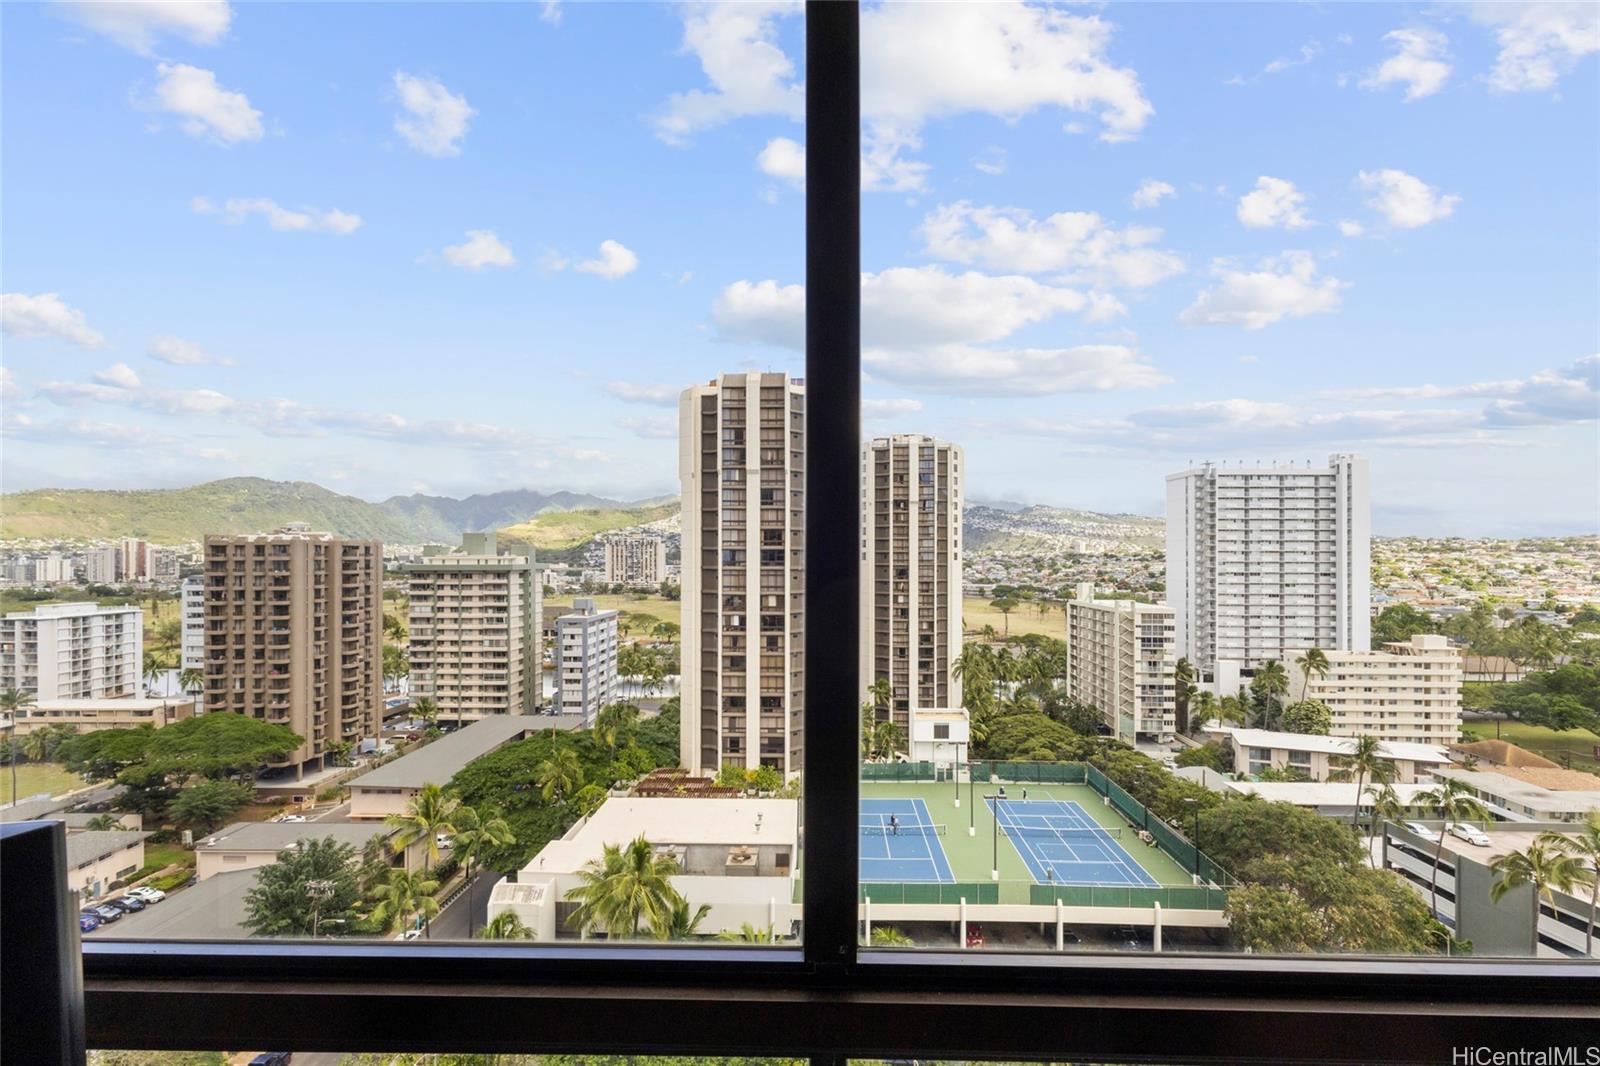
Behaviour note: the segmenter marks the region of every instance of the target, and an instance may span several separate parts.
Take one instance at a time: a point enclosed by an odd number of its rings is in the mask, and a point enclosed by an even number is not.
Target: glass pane
[[[794,940],[799,929],[797,796],[804,753],[804,386],[798,357],[738,337],[739,303],[723,291],[740,277],[794,274],[803,261],[803,24],[798,8],[756,14],[739,5],[558,4],[7,6],[4,76],[9,99],[38,101],[5,122],[6,432],[0,685],[10,706],[2,787],[7,818],[66,817],[85,936],[112,939],[241,937]]]
[[[1559,31],[1595,24],[1575,9],[1424,11],[1398,6],[1115,5],[1092,10],[1035,5],[907,3],[863,10],[863,295],[861,936],[875,946],[1033,951],[1190,951],[1571,957],[1600,951],[1590,931],[1600,800],[1596,383],[1596,69],[1591,48],[1560,44]],[[1535,203],[1509,174],[1528,167],[1550,176]]]

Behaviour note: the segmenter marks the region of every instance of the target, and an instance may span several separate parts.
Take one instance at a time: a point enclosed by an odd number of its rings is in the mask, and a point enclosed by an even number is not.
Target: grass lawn
[[[17,794],[24,798],[43,793],[58,795],[86,785],[82,777],[69,771],[61,764],[19,762],[16,766]],[[0,765],[0,803],[12,802],[12,774],[10,765]]]
[[[1572,769],[1600,775],[1600,761],[1595,758],[1596,745],[1600,745],[1600,736],[1584,729],[1576,729],[1558,733],[1547,728],[1505,719],[1468,718],[1463,721],[1463,728],[1471,730],[1482,739],[1503,739],[1564,765],[1563,755],[1569,758]]]
[[[147,844],[145,848],[145,862],[147,866],[160,867],[182,865],[192,869],[196,865],[195,853],[176,844]]]
[[[1035,633],[1059,639],[1065,639],[1065,625],[1063,616],[1059,608],[1051,607],[1042,615],[1037,605],[1024,601],[1009,612],[1009,633],[1013,636]],[[991,606],[989,599],[966,597],[963,601],[963,628],[970,633],[980,630],[985,624],[992,625],[1000,636],[1007,634],[1007,617]]]

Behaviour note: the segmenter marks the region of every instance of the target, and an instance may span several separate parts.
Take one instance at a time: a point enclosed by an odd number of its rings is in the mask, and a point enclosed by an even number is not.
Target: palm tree
[[[84,824],[87,831],[98,831],[119,830],[123,827],[119,816],[109,813],[102,813],[91,818]]]
[[[1189,718],[1189,705],[1193,692],[1193,688],[1197,675],[1192,662],[1186,657],[1180,657],[1174,667],[1174,693],[1176,718],[1187,725]]]
[[[582,931],[604,930],[611,938],[623,936],[637,938],[642,922],[656,928],[667,922],[679,896],[670,883],[670,877],[679,872],[679,864],[670,854],[656,855],[650,841],[641,836],[626,845],[604,845],[602,857],[587,864],[577,875],[583,883],[567,892],[567,900],[580,903],[567,920]]]
[[[188,667],[180,671],[179,678],[179,685],[182,690],[192,695],[204,687],[204,672],[200,668]]]
[[[458,798],[445,792],[439,785],[429,782],[409,802],[405,813],[387,816],[384,823],[399,830],[391,840],[392,851],[402,852],[418,841],[425,841],[429,867],[437,865],[439,860],[438,835],[454,830],[454,820],[461,806]]]
[[[892,685],[887,677],[878,677],[867,687],[867,693],[871,700],[872,705],[876,708],[889,708],[892,698]]]
[[[1436,845],[1430,891],[1430,905],[1437,914],[1437,887],[1438,871],[1445,837],[1450,823],[1473,819],[1487,822],[1491,816],[1485,806],[1458,781],[1447,777],[1434,789],[1418,793],[1413,798],[1413,803],[1430,806],[1445,823],[1441,825]]]
[[[582,765],[575,751],[569,747],[560,746],[538,766],[536,781],[546,802],[560,803],[582,786],[584,777]]]
[[[738,930],[724,930],[717,935],[718,940],[728,942],[768,944],[775,943],[780,940],[772,926],[759,927],[747,922],[741,924]]]
[[[49,737],[45,731],[37,729],[24,736],[20,742],[21,751],[28,761],[36,763],[43,762],[49,749]]]
[[[431,925],[431,918],[437,915],[440,907],[433,895],[440,885],[436,880],[429,879],[424,871],[409,873],[400,868],[393,868],[380,892],[379,901],[373,912],[373,917],[381,928],[388,932],[414,914],[421,914],[427,930]]]
[[[9,720],[11,777],[11,799],[14,804],[19,798],[17,791],[17,773],[16,769],[18,749],[16,738],[17,722],[19,715],[36,701],[33,693],[14,688],[0,692],[0,709],[5,711]]]
[[[1498,876],[1490,890],[1491,901],[1498,903],[1509,891],[1524,885],[1531,885],[1531,952],[1536,958],[1539,940],[1538,927],[1541,899],[1554,904],[1554,891],[1571,892],[1578,883],[1585,881],[1586,869],[1577,857],[1551,848],[1535,839],[1524,851],[1513,851],[1490,862],[1490,870]]]
[[[494,917],[476,934],[476,938],[498,940],[534,939],[534,932],[521,921],[516,914],[506,911]]]
[[[882,947],[914,947],[915,944],[911,937],[898,929],[890,926],[874,926],[871,935],[871,945]]]
[[[1309,649],[1295,660],[1295,664],[1299,667],[1302,673],[1302,691],[1300,699],[1304,701],[1308,689],[1310,676],[1314,674],[1320,679],[1326,677],[1331,665],[1325,653],[1319,648],[1314,647]]]
[[[465,880],[468,887],[468,904],[469,938],[472,934],[474,921],[474,901],[472,881],[472,863],[485,849],[505,846],[515,843],[515,837],[506,820],[496,816],[482,818],[474,808],[463,805],[456,810],[450,821],[454,829],[453,854],[463,865]]]
[[[702,904],[691,912],[689,902],[678,894],[662,924],[652,925],[652,933],[659,940],[686,940],[695,936],[702,922],[709,916],[711,909],[710,904]]]
[[[1388,821],[1397,821],[1404,815],[1405,809],[1393,787],[1386,781],[1367,786],[1364,793],[1370,801],[1371,816],[1369,824],[1368,843],[1369,859],[1372,866],[1376,870],[1376,859],[1373,849],[1376,834],[1380,825]]]
[[[1262,663],[1255,672],[1254,680],[1267,701],[1266,725],[1271,728],[1276,718],[1276,712],[1281,710],[1281,697],[1287,693],[1289,686],[1287,673],[1282,663],[1274,659],[1269,659]]]
[[[146,683],[147,691],[154,687],[156,680],[166,668],[165,660],[156,651],[148,650],[143,654],[142,667],[143,677]]]
[[[1214,694],[1206,690],[1195,691],[1190,699],[1191,706],[1188,724],[1190,734],[1197,734],[1205,724],[1217,715],[1218,702]]]
[[[1591,904],[1585,942],[1585,956],[1593,955],[1593,932],[1597,916],[1597,907],[1600,903],[1600,812],[1591,812],[1585,824],[1570,836],[1555,832],[1542,833],[1538,841],[1576,858],[1588,865],[1581,879],[1591,886]]]
[[[439,712],[436,701],[432,697],[422,696],[413,701],[412,712],[416,718],[431,728],[437,723]]]
[[[1247,714],[1244,703],[1238,695],[1222,697],[1217,703],[1216,716],[1221,723],[1231,723],[1241,726],[1245,724]]]
[[[1356,794],[1352,815],[1352,829],[1357,827],[1365,778],[1369,777],[1375,782],[1386,782],[1393,778],[1394,768],[1392,762],[1379,754],[1381,742],[1375,737],[1363,736],[1355,739],[1353,750],[1348,754],[1334,757],[1333,762],[1338,768],[1329,778],[1339,780],[1348,780],[1353,772],[1356,782]]]
[[[640,716],[639,708],[632,704],[619,702],[607,705],[598,712],[593,729],[596,738],[614,750],[620,741],[626,738],[637,724]]]

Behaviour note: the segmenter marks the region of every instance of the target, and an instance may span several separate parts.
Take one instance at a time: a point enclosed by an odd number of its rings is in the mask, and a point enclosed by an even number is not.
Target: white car
[[[398,938],[400,941],[412,941],[422,936],[422,930],[418,929],[410,929],[403,932]]]
[[[1452,823],[1448,828],[1449,833],[1475,846],[1487,847],[1491,845],[1491,839],[1485,832],[1471,825],[1460,823]]]
[[[287,814],[279,817],[279,821],[285,823],[303,823],[307,821],[306,815]]]
[[[143,886],[130,889],[125,894],[138,899],[146,903],[155,903],[166,899],[165,891]]]
[[[1431,842],[1436,843],[1442,838],[1439,832],[1423,824],[1416,822],[1404,822],[1405,828]]]
[[[440,849],[451,849],[453,846],[453,837],[445,833],[438,833],[436,836],[436,847]]]

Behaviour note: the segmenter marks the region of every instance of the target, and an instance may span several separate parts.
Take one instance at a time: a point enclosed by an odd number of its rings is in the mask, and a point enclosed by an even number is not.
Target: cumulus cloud
[[[198,365],[236,366],[234,359],[210,354],[199,344],[175,336],[166,335],[153,338],[147,348],[147,354],[158,361],[170,364],[187,366]]]
[[[136,372],[125,363],[119,362],[103,370],[95,372],[94,379],[98,383],[120,389],[136,389],[141,386],[141,382]]]
[[[965,201],[939,207],[925,217],[921,229],[927,254],[938,259],[1030,274],[1056,273],[1065,281],[1107,287],[1142,288],[1184,271],[1183,261],[1176,254],[1150,246],[1162,235],[1159,229],[1148,227],[1115,228],[1093,212],[1060,212],[1039,221],[1023,209],[973,205]]]
[[[577,271],[596,275],[607,280],[616,280],[632,272],[638,267],[639,261],[636,254],[617,241],[608,239],[601,242],[597,258],[582,261],[575,267]]]
[[[272,229],[281,231],[320,232],[347,235],[354,233],[362,224],[361,216],[337,209],[322,210],[306,207],[296,210],[287,209],[268,198],[227,199],[221,206],[204,196],[191,199],[191,209],[198,214],[218,214],[228,223],[239,224],[252,215],[262,215]]]
[[[1441,32],[1425,28],[1396,29],[1384,35],[1384,40],[1392,44],[1396,52],[1360,83],[1362,88],[1380,90],[1399,84],[1406,85],[1405,101],[1414,101],[1431,95],[1442,89],[1453,68],[1447,60],[1448,40]]]
[[[1437,188],[1428,185],[1417,177],[1396,169],[1386,169],[1372,172],[1360,171],[1356,179],[1359,186],[1377,194],[1366,203],[1391,225],[1402,228],[1416,228],[1448,217],[1461,200],[1461,196],[1441,194]]]
[[[459,155],[472,118],[476,114],[463,95],[452,93],[436,78],[396,72],[392,79],[402,110],[394,119],[394,128],[415,151],[434,157],[449,157]]]
[[[1306,197],[1288,180],[1260,175],[1253,191],[1244,195],[1239,199],[1236,210],[1238,220],[1248,228],[1274,228],[1299,229],[1313,225],[1304,212]]]
[[[786,137],[777,137],[769,141],[758,156],[757,163],[760,170],[769,176],[786,181],[798,188],[804,188],[806,170],[805,147]]]
[[[32,295],[17,293],[7,293],[0,297],[0,327],[5,334],[24,339],[39,338],[53,338],[91,349],[104,347],[106,343],[104,336],[88,326],[84,312],[66,305],[55,292]]]
[[[150,56],[157,42],[165,37],[175,37],[197,45],[214,45],[226,35],[231,19],[231,10],[225,0],[188,0],[179,4],[168,0],[57,0],[48,10],[92,30],[141,55]]]
[[[17,439],[53,445],[72,445],[125,450],[157,447],[187,450],[188,443],[180,438],[141,426],[87,419],[36,419],[22,412],[7,412],[3,424],[5,436]]]
[[[866,370],[875,378],[920,390],[965,396],[1018,397],[1155,387],[1172,381],[1131,348],[1119,345],[1084,345],[1066,348],[985,348],[967,345],[947,345],[921,351],[898,349],[864,349],[863,358]]]
[[[224,145],[260,140],[263,135],[261,113],[251,106],[245,94],[220,87],[214,72],[189,65],[162,62],[157,67],[158,80],[150,103],[154,108],[180,116],[180,127],[191,136],[207,138]]]
[[[668,407],[676,407],[681,391],[681,387],[670,385],[637,384],[623,381],[609,381],[603,387],[604,391],[613,397],[626,402]]]
[[[1441,400],[1483,398],[1491,401],[1483,410],[1485,423],[1497,425],[1521,425],[1561,422],[1586,422],[1600,419],[1600,353],[1581,358],[1563,368],[1544,370],[1526,377],[1452,385],[1432,385],[1329,390],[1319,394],[1328,399],[1365,401],[1379,399]]]
[[[445,247],[442,251],[443,256],[451,265],[475,271],[479,271],[489,267],[510,267],[515,265],[516,259],[510,247],[489,230],[468,230],[465,243]]]
[[[863,399],[860,404],[863,420],[880,420],[914,414],[923,410],[923,402],[909,398],[896,398],[892,399]]]
[[[1152,208],[1158,205],[1163,198],[1175,198],[1177,194],[1176,189],[1170,184],[1166,182],[1147,178],[1140,185],[1131,198],[1131,205],[1136,209]]]
[[[1600,7],[1586,0],[1567,3],[1474,3],[1464,8],[1471,19],[1494,30],[1500,50],[1487,80],[1491,88],[1500,92],[1542,91],[1554,88],[1563,75],[1570,72],[1583,57],[1600,50]]]
[[[682,52],[695,54],[710,87],[672,95],[654,122],[657,136],[669,143],[683,144],[696,133],[742,116],[775,115],[800,121],[804,113],[804,92],[796,77],[796,67],[777,42],[779,17],[801,12],[799,0],[771,0],[750,3],[687,5],[682,9],[684,32]]]
[[[1343,219],[1338,222],[1338,228],[1341,235],[1347,237],[1358,237],[1364,234],[1365,228],[1359,221],[1348,219]]]
[[[1335,311],[1340,303],[1340,293],[1348,284],[1335,278],[1318,276],[1315,260],[1309,252],[1288,250],[1281,255],[1263,260],[1256,271],[1243,270],[1229,260],[1220,260],[1213,264],[1212,274],[1220,281],[1217,286],[1199,293],[1194,303],[1179,315],[1179,323],[1186,325],[1235,325],[1254,330],[1287,318]]]
[[[638,437],[655,440],[675,440],[678,436],[678,428],[676,419],[670,416],[649,416],[647,417],[632,417],[619,419],[617,423],[621,428],[631,431]]]

